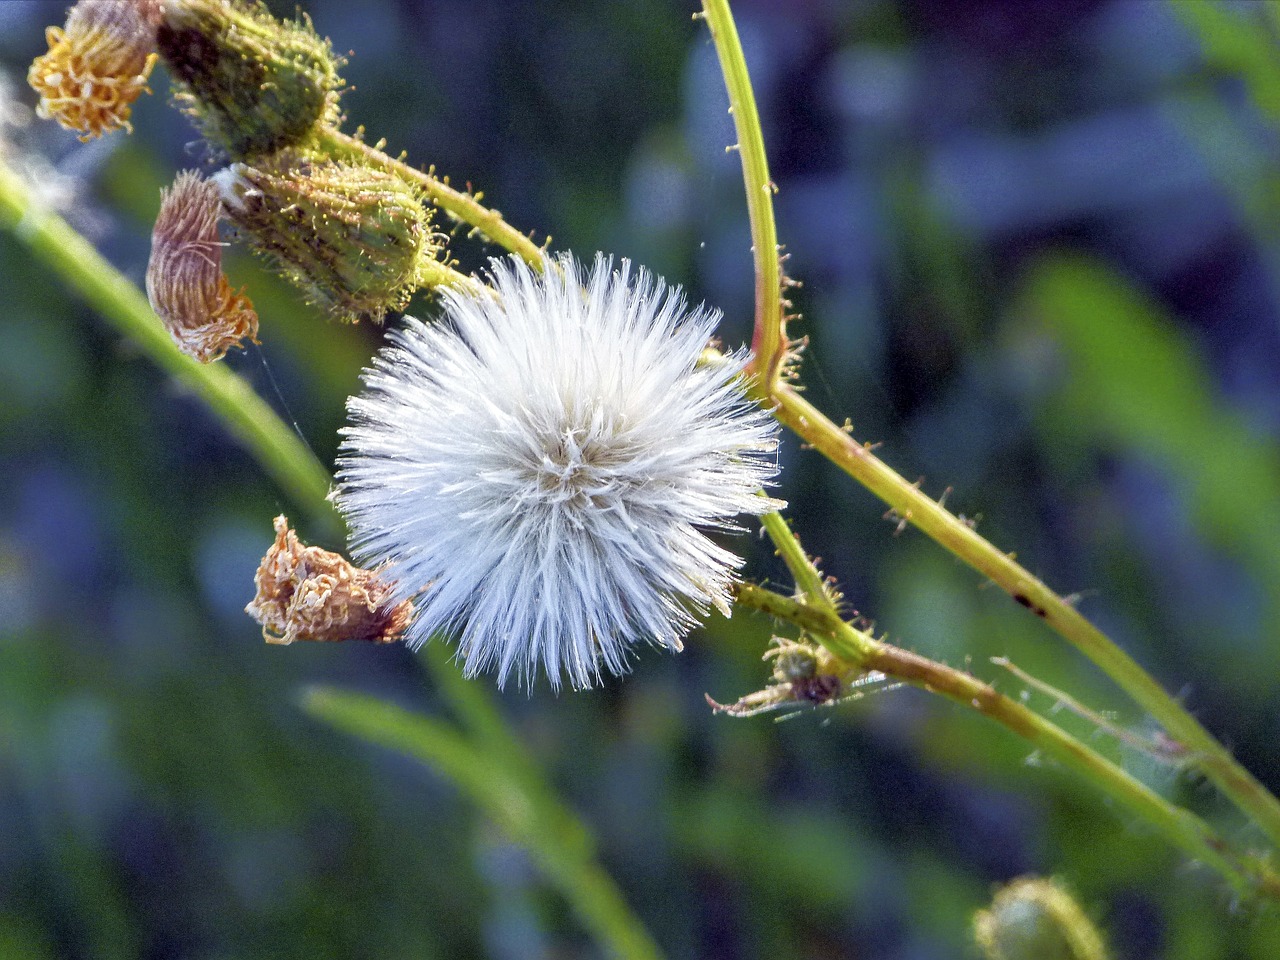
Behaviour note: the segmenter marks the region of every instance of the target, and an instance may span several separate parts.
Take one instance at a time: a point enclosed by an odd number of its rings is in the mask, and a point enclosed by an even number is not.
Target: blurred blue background
[[[1270,5],[1083,0],[739,0],[734,5],[762,111],[782,238],[808,345],[800,376],[810,399],[935,494],[1062,592],[1147,666],[1273,790],[1280,789],[1280,342],[1276,284],[1280,259],[1280,23]],[[0,238],[0,958],[592,958],[600,953],[526,859],[430,770],[318,726],[297,709],[298,692],[318,680],[378,694],[425,713],[440,709],[417,655],[350,645],[267,647],[243,610],[276,513],[289,512],[306,538],[341,547],[291,505],[218,425],[4,236]],[[1219,880],[998,728],[923,694],[900,689],[779,723],[711,716],[702,694],[728,701],[763,685],[768,622],[745,615],[711,621],[676,658],[644,650],[632,675],[587,694],[505,693],[503,709],[599,838],[603,861],[672,958],[968,958],[968,920],[998,883],[1031,871],[1063,876],[1124,958],[1273,960],[1280,952],[1278,916],[1234,903]],[[715,54],[689,3],[666,0],[310,0],[304,6],[349,62],[346,123],[477,189],[517,227],[574,253],[630,256],[723,310],[726,343],[748,339],[753,287],[741,178]],[[897,534],[873,497],[789,437],[781,486],[801,535],[856,606],[900,643],[1020,690],[988,660],[1003,655],[1140,732],[1151,731],[1094,670],[1027,613],[916,532]],[[88,144],[33,118],[24,74],[62,3],[0,3],[1,135],[9,160],[35,170],[44,193],[128,275],[141,281],[161,185],[212,160],[168,99],[162,70],[134,114],[136,133]],[[344,404],[382,331],[329,323],[239,250],[227,266],[260,308],[263,347],[227,358],[331,463]],[[1245,846],[1258,840],[1205,785],[1060,714],[1081,735]],[[766,548],[745,536],[749,577],[787,582]],[[459,235],[452,250],[468,271],[492,252]]]

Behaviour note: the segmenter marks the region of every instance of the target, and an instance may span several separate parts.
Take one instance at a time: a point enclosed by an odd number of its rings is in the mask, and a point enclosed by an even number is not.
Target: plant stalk
[[[778,419],[883,501],[905,522],[913,525],[1003,589],[1014,600],[1040,618],[1097,665],[1186,749],[1192,763],[1266,833],[1273,843],[1280,847],[1280,802],[1135,661],[1061,597],[1015,561],[1014,555],[1001,552],[972,528],[905,479],[809,403],[789,384],[780,384],[774,394]]]
[[[536,271],[541,272],[545,250],[505,221],[499,212],[485,206],[472,194],[455,189],[439,178],[392,157],[361,140],[332,129],[326,129],[319,137],[320,146],[333,158],[365,162],[419,186],[431,202],[451,216],[468,225],[491,241],[518,255]]]
[[[754,377],[767,394],[779,380],[787,348],[781,293],[781,271],[772,198],[777,188],[770,178],[759,115],[741,44],[727,0],[702,0],[703,16],[710,30],[725,81],[738,140],[737,147],[741,160],[752,240],[755,275],[755,321],[752,344],[752,359],[745,372]]]
[[[878,640],[828,612],[753,584],[742,584],[737,589],[736,602],[799,626],[842,659],[852,647],[862,655],[851,663],[937,694],[989,717],[1027,742],[1092,780],[1103,792],[1152,825],[1191,858],[1211,866],[1241,895],[1260,895],[1280,902],[1280,877],[1270,867],[1255,858],[1237,853],[1199,817],[1173,804],[1043,716],[996,691],[992,686],[966,673]]]

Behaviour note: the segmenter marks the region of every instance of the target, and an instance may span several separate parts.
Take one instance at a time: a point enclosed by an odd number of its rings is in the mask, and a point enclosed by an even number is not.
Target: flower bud
[[[226,151],[233,160],[245,160],[304,143],[317,125],[337,122],[337,93],[343,83],[337,72],[342,62],[305,18],[300,22],[278,21],[261,6],[230,0],[163,0],[163,18],[158,35],[159,51],[182,88],[176,97],[207,139]]]
[[[375,572],[354,566],[340,555],[317,547],[303,547],[283,515],[274,519],[275,541],[268,550],[255,575],[256,595],[245,610],[262,625],[264,638],[268,643],[286,645],[298,640],[324,642],[356,640],[387,644],[398,640],[413,618],[412,601],[390,602],[393,585],[380,580]]]
[[[36,111],[41,118],[53,118],[63,126],[79,133],[82,142],[122,127],[131,132],[131,105],[143,91],[149,91],[147,80],[155,62],[156,32],[160,0],[80,0],[69,12],[64,28],[50,27],[45,32],[50,51],[34,60],[28,72],[28,83],[41,96]]]
[[[373,169],[332,162],[315,162],[283,157],[259,168],[236,163],[216,176],[226,212],[233,223],[245,233],[259,252],[274,258],[286,276],[321,307],[336,312],[340,318],[354,321],[365,315],[379,322],[387,311],[403,308],[422,281],[426,263],[433,262],[438,249],[429,214],[415,189],[394,175]]]
[[[989,960],[1106,960],[1107,954],[1101,938],[1084,912],[1061,886],[1053,881],[1035,877],[1025,877],[1015,880],[998,892],[990,909],[976,913],[974,924],[975,938]]]
[[[221,268],[221,244],[217,235],[221,204],[217,186],[192,170],[179,173],[171,189],[162,191],[161,209],[153,230],[151,254],[146,275],[148,300],[181,351],[204,363],[221,358],[231,346],[238,346],[244,338],[256,339],[259,319],[246,295],[233,292]]]

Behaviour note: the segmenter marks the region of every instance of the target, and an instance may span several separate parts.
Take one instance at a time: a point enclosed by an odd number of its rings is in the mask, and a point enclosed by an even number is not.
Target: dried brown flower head
[[[171,189],[162,191],[161,209],[153,230],[151,255],[146,276],[147,297],[178,346],[185,353],[204,363],[221,358],[231,346],[237,346],[245,337],[256,341],[259,319],[244,292],[234,293],[221,267],[221,245],[218,238],[218,223],[222,208],[217,186],[192,170],[179,173]]]
[[[50,49],[31,64],[27,82],[41,97],[36,111],[41,118],[54,118],[63,126],[80,134],[80,140],[88,140],[122,127],[131,132],[131,105],[143,91],[149,91],[147,80],[156,60],[156,36],[160,13],[160,0],[81,0],[71,8],[64,28],[48,27],[45,34]]]
[[[255,575],[256,595],[245,611],[261,624],[266,642],[286,645],[298,640],[326,642],[349,640],[389,643],[398,640],[413,618],[413,606],[409,600],[389,605],[393,585],[380,580],[375,572],[357,567],[340,555],[317,547],[303,547],[283,514],[274,519],[275,541],[264,557]]]

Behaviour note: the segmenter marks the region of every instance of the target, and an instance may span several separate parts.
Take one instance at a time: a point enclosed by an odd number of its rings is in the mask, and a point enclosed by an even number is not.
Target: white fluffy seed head
[[[710,605],[725,609],[739,558],[705,536],[704,529],[736,529],[734,518],[780,507],[757,492],[776,473],[774,421],[745,398],[740,375],[745,356],[712,366],[697,363],[720,314],[702,307],[689,311],[681,293],[639,269],[598,256],[589,272],[568,257],[550,262],[540,275],[515,259],[492,262],[491,280],[496,296],[444,292],[445,319],[433,326],[408,318],[364,374],[365,390],[349,401],[336,500],[350,525],[355,556],[397,582],[397,600],[413,597],[419,612],[407,640],[417,646],[437,631],[455,636],[468,675],[496,669],[500,686],[513,674],[529,686],[541,667],[557,688],[563,675],[578,689],[625,670],[629,646],[640,639],[678,651],[683,637]]]

